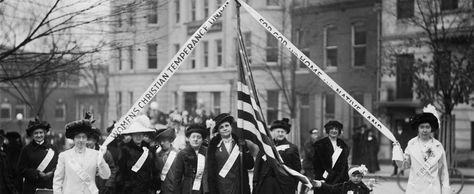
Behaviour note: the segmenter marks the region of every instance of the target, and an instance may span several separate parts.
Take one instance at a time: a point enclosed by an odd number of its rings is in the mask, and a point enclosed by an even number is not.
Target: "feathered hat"
[[[40,121],[38,115],[33,121],[29,121],[28,126],[26,130],[27,135],[30,136],[31,136],[33,132],[37,129],[43,129],[45,132],[46,134],[50,129],[51,127],[49,123],[45,121]]]
[[[93,132],[92,127],[92,123],[96,122],[94,121],[96,120],[92,120],[92,116],[88,111],[85,115],[84,119],[71,122],[67,124],[66,123],[65,129],[66,127],[66,132],[65,134],[66,138],[73,139],[76,135],[80,133],[84,133],[89,137]]]
[[[203,139],[207,137],[207,131],[205,126],[200,124],[192,124],[186,129],[185,134],[185,136],[188,137],[193,133],[199,133],[201,134]]]
[[[137,116],[137,117],[130,125],[127,129],[122,132],[122,134],[142,133],[155,132],[155,130],[151,128],[151,122],[149,118],[145,115],[139,115],[141,116]]]

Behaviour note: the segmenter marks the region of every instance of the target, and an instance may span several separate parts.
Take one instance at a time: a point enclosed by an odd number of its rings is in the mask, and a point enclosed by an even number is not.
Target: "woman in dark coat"
[[[43,188],[52,189],[53,175],[58,159],[58,154],[49,143],[45,140],[45,136],[50,128],[50,124],[44,121],[40,121],[37,117],[34,121],[30,121],[26,130],[28,136],[34,139],[28,145],[23,148],[20,154],[18,162],[18,171],[23,178],[25,179],[23,184],[22,193],[27,194],[34,194],[37,188]]]
[[[4,131],[0,129],[0,193],[3,194],[18,194],[18,192],[14,185],[12,181],[13,180],[12,171],[11,173],[12,169],[8,166],[10,166],[7,156],[4,152],[2,148],[3,146],[5,136],[4,135]]]
[[[271,132],[272,131],[276,148],[282,158],[285,165],[294,170],[300,172],[302,167],[301,166],[301,162],[297,146],[289,142],[286,138],[291,129],[291,124],[289,124],[289,119],[283,118],[282,120],[278,120],[273,122],[270,128]],[[298,180],[294,179],[290,187],[292,191],[297,191]]]
[[[362,164],[366,165],[369,173],[373,173],[380,170],[380,168],[378,160],[378,155],[379,147],[378,142],[372,130],[368,130],[365,137],[364,140],[363,138],[364,142],[362,152],[365,155],[362,159]]]
[[[218,133],[210,142],[207,155],[207,163],[209,190],[211,194],[242,194],[240,193],[250,194],[250,188],[249,183],[248,170],[253,168],[254,162],[249,150],[244,141],[239,139],[236,135],[232,133],[232,123],[234,122],[234,118],[229,113],[222,113],[214,118],[215,126],[213,127],[213,131]],[[243,149],[243,165],[244,169],[242,169],[239,152],[239,144],[241,144]],[[223,168],[227,161],[232,162],[232,167],[225,169]],[[243,187],[243,192],[240,191]],[[241,173],[243,177],[241,178]]]
[[[202,145],[204,139],[207,135],[207,131],[204,125],[192,124],[186,130],[185,135],[189,143],[185,148],[178,153],[169,172],[168,171],[167,177],[163,183],[162,189],[162,193],[179,194],[201,194],[208,193],[207,177],[207,173],[205,170],[205,159],[207,151],[206,147]]]
[[[159,188],[159,175],[154,164],[154,155],[149,149],[149,144],[144,141],[144,133],[150,133],[155,131],[149,128],[150,122],[146,116],[142,115],[137,118],[130,126],[127,130],[123,131],[122,134],[132,134],[132,140],[124,145],[121,151],[122,155],[119,161],[119,169],[122,179],[119,184],[123,187],[122,192],[124,194],[147,194],[150,192],[156,192]]]
[[[315,178],[317,180],[324,180],[328,184],[332,184],[343,183],[349,179],[348,172],[348,161],[349,149],[343,140],[338,138],[341,133],[343,126],[340,122],[336,121],[330,121],[324,125],[325,130],[328,136],[316,142],[314,146],[315,146],[314,160],[313,162]],[[319,189],[315,189],[313,193],[324,193]],[[332,160],[334,154],[335,161]]]

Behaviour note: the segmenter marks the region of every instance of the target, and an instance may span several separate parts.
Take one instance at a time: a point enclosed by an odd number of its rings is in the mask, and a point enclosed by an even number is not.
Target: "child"
[[[328,193],[347,194],[369,194],[372,190],[365,185],[362,181],[363,177],[367,172],[368,171],[364,164],[360,166],[352,167],[348,172],[350,178],[349,181],[342,183],[331,185],[327,184],[322,181],[316,180],[313,181],[313,187],[317,187],[317,188],[321,187],[324,191]]]

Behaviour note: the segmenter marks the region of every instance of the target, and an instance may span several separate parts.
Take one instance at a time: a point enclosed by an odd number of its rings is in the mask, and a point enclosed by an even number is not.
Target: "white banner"
[[[209,31],[212,26],[222,15],[224,10],[229,4],[231,0],[228,0],[208,18],[185,43],[175,55],[168,64],[161,72],[148,88],[140,97],[128,111],[126,114],[121,117],[119,121],[115,124],[112,132],[107,138],[104,142],[103,146],[107,146],[111,142],[119,135],[121,134],[123,130],[127,129],[128,127],[148,103],[153,100],[153,98],[158,92],[174,74],[194,49],[207,32]]]
[[[333,80],[320,68],[312,61],[306,56],[280,32],[268,21],[242,0],[237,0],[250,14],[258,23],[270,33],[303,63],[315,74],[325,83],[332,89],[345,101],[356,110],[367,120],[383,134],[389,139],[393,142],[397,142],[395,137],[388,128],[384,126],[381,122],[364,107],[359,103],[348,93]],[[402,153],[401,149],[397,146],[393,148],[398,152]],[[401,158],[392,158],[395,160],[404,160]],[[403,155],[401,154],[396,154],[396,156]]]

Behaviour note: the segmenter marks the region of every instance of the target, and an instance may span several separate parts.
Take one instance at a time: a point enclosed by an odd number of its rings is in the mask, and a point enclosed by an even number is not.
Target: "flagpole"
[[[244,174],[244,170],[243,157],[243,145],[241,145],[240,141],[245,141],[243,138],[243,129],[240,133],[239,142],[238,142],[240,153],[239,151],[240,159],[240,188],[241,194],[244,194],[244,177],[243,179]],[[242,36],[240,26],[240,10],[241,4],[236,0],[236,6],[237,12],[236,10],[237,16],[237,24],[238,38],[240,39]],[[238,60],[241,61],[240,54]],[[238,103],[242,103],[242,102],[238,100],[237,99]],[[239,47],[240,43],[236,46]]]

